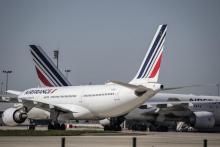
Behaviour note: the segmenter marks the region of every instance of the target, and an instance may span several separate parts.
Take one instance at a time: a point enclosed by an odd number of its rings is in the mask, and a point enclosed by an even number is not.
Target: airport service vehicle
[[[49,112],[52,122],[48,126],[49,129],[64,129],[65,125],[59,123],[59,120],[67,120],[74,119],[81,120],[101,119],[123,115],[144,103],[148,99],[163,89],[163,85],[157,83],[164,44],[167,29],[167,25],[160,25],[147,52],[139,70],[134,78],[128,83],[117,81],[112,81],[103,85],[68,86],[35,88],[28,89],[22,92],[18,91],[8,90],[7,92],[17,96],[9,99],[14,99],[23,104],[17,108],[9,108],[4,111],[2,115],[2,120],[6,125],[13,126],[24,122],[29,117],[29,113],[32,109],[37,108],[41,110]],[[50,71],[43,72],[44,66],[40,53],[35,50],[40,46],[30,45],[33,50],[32,55],[35,55],[34,60],[36,68],[44,80],[43,84],[47,84],[52,81],[45,78],[50,76],[44,74]],[[55,79],[60,76],[56,76]]]

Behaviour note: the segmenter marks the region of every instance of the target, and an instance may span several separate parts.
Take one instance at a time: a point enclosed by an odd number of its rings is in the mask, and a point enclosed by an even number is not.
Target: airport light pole
[[[69,69],[65,69],[66,77],[68,80],[68,74],[72,71]]]
[[[1,85],[1,95],[3,92],[3,84],[4,84],[2,80]]]
[[[218,95],[219,97],[220,91],[220,84],[218,84],[220,83],[216,84]]]
[[[8,89],[8,76],[11,72],[12,74],[12,70],[3,70],[2,72],[6,74],[6,93]]]
[[[57,68],[58,70],[59,57],[59,50],[54,50],[54,59],[56,59],[57,63]]]

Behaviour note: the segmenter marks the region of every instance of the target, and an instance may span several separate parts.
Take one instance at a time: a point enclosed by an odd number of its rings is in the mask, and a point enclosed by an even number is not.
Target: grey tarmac
[[[208,147],[220,147],[220,134],[216,133],[186,133],[168,132],[164,133],[160,132],[147,132],[146,135],[140,135],[142,136],[137,135],[137,147],[203,147],[203,139],[208,139]],[[102,136],[99,134],[100,136],[65,136],[66,142],[66,147],[132,147],[132,136]],[[0,137],[0,146],[3,147],[61,147],[61,140],[62,136],[39,136],[35,137],[25,136],[12,136],[10,137]]]

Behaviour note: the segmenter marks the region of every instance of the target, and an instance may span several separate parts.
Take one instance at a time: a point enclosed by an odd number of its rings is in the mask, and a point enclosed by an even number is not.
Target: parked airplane
[[[50,117],[53,121],[48,126],[49,129],[55,128],[56,129],[65,128],[64,124],[59,124],[57,120],[82,119],[84,120],[89,119],[101,119],[110,117],[114,117],[125,114],[137,107],[163,89],[163,85],[157,83],[159,73],[160,65],[167,27],[167,25],[160,25],[156,33],[138,72],[132,81],[125,83],[117,81],[112,81],[104,85],[69,86],[65,87],[56,87],[36,88],[28,89],[23,92],[8,90],[7,92],[17,95],[17,97],[12,98],[23,104],[22,107],[16,108],[10,108],[4,111],[2,117],[4,124],[11,126],[24,122],[28,117],[30,111],[34,108],[38,108],[50,112]],[[44,81],[43,84],[47,85],[50,81],[50,87],[52,82],[60,76],[54,77],[52,75],[45,75],[46,71],[49,74],[50,72],[43,67],[46,61],[42,61],[41,55],[35,50],[40,46],[30,45],[33,50],[32,55],[35,55],[35,62],[38,76],[43,77]],[[61,85],[58,80],[56,84]]]
[[[137,108],[126,115],[125,118],[128,122],[129,128],[136,130],[145,129],[146,131],[146,127],[150,127],[151,130],[158,131],[163,131],[168,130],[169,125],[177,127],[177,131],[181,131],[190,128],[194,128],[197,130],[204,131],[209,130],[207,131],[213,130],[218,131],[214,129],[220,126],[220,96],[200,96],[192,95],[176,94],[162,93],[158,93],[152,98],[138,108]]]
[[[201,96],[182,94],[158,93],[144,104],[138,108],[130,112],[124,116],[114,117],[106,119],[100,121],[105,127],[106,130],[120,130],[120,125],[126,118],[128,128],[136,130],[146,129],[148,127],[152,130],[165,131],[171,126],[177,128],[178,131],[185,130],[192,127],[200,130],[209,129],[213,129],[220,125],[220,109],[219,103],[220,97],[212,96]],[[60,86],[71,86],[70,82],[66,79],[64,75],[56,67],[54,63],[40,47],[33,47],[30,49],[36,68],[36,70],[40,83],[44,83],[41,85],[50,87],[55,85],[49,83],[63,83],[62,80],[64,78],[67,84],[68,85],[64,84]],[[45,112],[40,114],[32,111],[31,116],[42,118],[47,118],[49,114]],[[44,65],[39,67],[40,63],[35,61],[44,61]],[[42,56],[37,56],[33,53],[37,52]],[[63,77],[55,79],[50,77]],[[201,118],[205,121],[200,121]],[[53,71],[49,69],[52,67]],[[212,123],[214,119],[215,124]],[[43,68],[45,70],[39,70]],[[46,80],[51,82],[45,82]]]
[[[71,84],[62,73],[56,66],[53,62],[47,55],[44,51],[44,50],[39,47],[39,46],[34,45],[30,45],[31,50],[30,48],[31,55],[33,59],[37,75],[41,86],[44,87],[57,87],[68,86],[72,86]]]

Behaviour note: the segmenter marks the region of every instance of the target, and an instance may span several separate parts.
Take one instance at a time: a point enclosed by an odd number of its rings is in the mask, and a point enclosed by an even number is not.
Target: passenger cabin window
[[[51,98],[67,98],[78,97],[75,95],[59,95],[57,96],[50,96],[50,97]],[[48,97],[46,98],[49,98],[49,95]]]
[[[92,97],[97,96],[95,97],[104,96],[114,95],[114,93],[98,93],[96,94],[86,94],[82,96],[85,97]]]

